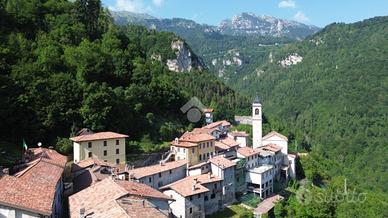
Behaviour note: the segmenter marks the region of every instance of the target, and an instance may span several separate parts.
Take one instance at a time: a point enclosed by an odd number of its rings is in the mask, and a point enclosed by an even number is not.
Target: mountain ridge
[[[222,20],[219,25],[200,24],[193,20],[185,18],[158,18],[145,13],[137,13],[122,11],[111,11],[112,15],[118,24],[129,23],[147,26],[149,28],[154,28],[158,30],[162,30],[166,29],[166,25],[174,24],[178,26],[182,25],[183,22],[189,25],[184,26],[180,26],[190,29],[194,27],[202,29],[205,32],[216,32],[222,34],[235,36],[238,35],[251,35],[262,36],[285,37],[295,40],[300,40],[313,33],[317,32],[320,28],[313,25],[308,25],[292,20],[282,19],[267,15],[258,15],[251,13],[243,12],[232,17]]]

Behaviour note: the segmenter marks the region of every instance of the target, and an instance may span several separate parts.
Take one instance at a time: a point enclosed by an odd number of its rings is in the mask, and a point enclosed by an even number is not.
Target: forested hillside
[[[171,42],[179,37],[171,33],[160,33],[136,26],[118,27],[114,25],[108,11],[102,8],[99,0],[77,0],[72,3],[64,0],[0,0],[0,99],[0,137],[1,161],[5,163],[12,154],[8,149],[21,150],[22,139],[26,140],[28,144],[34,146],[40,140],[44,146],[56,145],[60,151],[67,153],[71,151],[67,138],[83,127],[88,127],[96,131],[108,130],[128,134],[132,140],[158,143],[173,139],[180,132],[190,127],[185,115],[179,109],[192,97],[196,96],[206,105],[211,105],[217,109],[219,118],[231,118],[236,110],[240,113],[249,109],[249,101],[218,81],[210,73],[204,72],[177,73],[169,71],[165,64],[166,60],[175,57],[175,51],[171,49]],[[155,52],[161,55],[160,59],[151,58]]]
[[[333,217],[388,217],[388,187],[387,160],[388,154],[388,17],[378,17],[353,24],[332,24],[313,36],[299,43],[291,44],[272,51],[272,62],[269,57],[263,66],[259,66],[260,74],[253,72],[244,80],[235,81],[236,87],[253,95],[258,90],[263,99],[264,112],[274,128],[286,133],[291,139],[291,149],[311,151],[309,157],[302,159],[305,174],[314,186],[308,186],[312,195],[336,196],[336,192],[343,193],[345,177],[349,189],[358,193],[367,193],[365,203],[332,200],[318,204],[314,202],[307,205],[300,204],[295,199],[291,199],[287,208],[282,214],[288,216]],[[292,55],[303,57],[300,63],[281,66],[281,61]]]

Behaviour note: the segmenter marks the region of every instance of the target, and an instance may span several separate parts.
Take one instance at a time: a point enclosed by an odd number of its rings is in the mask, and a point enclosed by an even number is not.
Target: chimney
[[[195,189],[195,182],[192,186],[192,191],[195,191],[196,187]]]
[[[85,208],[80,208],[79,213],[79,218],[85,218]]]
[[[145,200],[142,200],[142,206],[145,207]]]
[[[209,172],[208,177],[210,180],[212,178],[212,174],[213,173]]]

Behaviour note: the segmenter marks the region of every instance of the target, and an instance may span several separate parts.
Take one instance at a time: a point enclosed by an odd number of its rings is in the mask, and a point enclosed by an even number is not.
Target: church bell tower
[[[257,95],[256,97],[252,104],[252,124],[253,144],[253,148],[257,148],[262,146],[262,106],[260,98]]]

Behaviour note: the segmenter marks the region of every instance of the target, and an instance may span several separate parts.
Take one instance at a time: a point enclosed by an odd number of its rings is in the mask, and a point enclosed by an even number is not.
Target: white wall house
[[[246,174],[246,181],[248,184],[248,189],[250,189],[255,193],[259,194],[260,198],[264,199],[265,198],[269,195],[273,193],[273,186],[275,173],[272,165],[261,165],[263,166],[253,168],[248,170]]]

